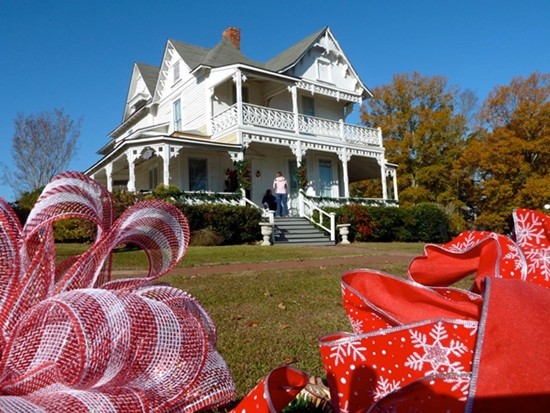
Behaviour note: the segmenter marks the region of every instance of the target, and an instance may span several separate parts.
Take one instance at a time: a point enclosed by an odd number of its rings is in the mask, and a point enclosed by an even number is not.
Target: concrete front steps
[[[280,218],[276,217],[274,225],[273,234],[274,245],[284,245],[323,246],[334,246],[335,242],[330,240],[329,234],[318,228],[305,218],[296,217]]]

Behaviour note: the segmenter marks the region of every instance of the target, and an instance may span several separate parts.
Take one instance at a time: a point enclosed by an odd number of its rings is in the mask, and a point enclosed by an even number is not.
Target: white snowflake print
[[[344,406],[342,407],[340,407],[340,413],[350,413],[348,409],[349,405],[349,401],[347,400],[346,399]]]
[[[349,317],[353,332],[356,334],[360,334],[363,330],[362,331],[363,325],[363,320],[358,319],[354,319],[350,317]]]
[[[358,347],[357,344],[358,343],[351,342],[347,343],[338,344],[337,346],[331,347],[331,351],[330,358],[335,358],[335,366],[338,366],[339,363],[345,363],[345,357],[352,356],[354,362],[359,358],[365,362],[366,358],[362,353],[362,351],[366,351],[366,347]]]
[[[396,390],[400,389],[400,385],[401,381],[397,381],[393,380],[390,384],[389,380],[384,378],[381,375],[377,382],[377,386],[372,392],[373,397],[375,401],[379,400],[388,394]]]
[[[458,362],[451,363],[448,356],[452,354],[456,356],[460,356],[467,352],[468,348],[462,343],[456,340],[451,340],[448,347],[443,346],[442,341],[448,338],[448,334],[440,321],[432,329],[429,334],[433,340],[432,344],[428,344],[426,335],[415,331],[410,331],[412,340],[415,348],[422,348],[425,353],[421,355],[415,352],[407,358],[405,365],[415,370],[422,370],[424,363],[430,363],[432,370],[426,372],[425,375],[441,373],[440,368],[445,368],[444,372],[453,373],[458,373],[463,370],[463,366]]]
[[[518,216],[518,219],[516,227],[517,243],[521,246],[528,244],[534,245],[535,242],[538,246],[541,241],[545,239],[544,229],[542,225],[534,214],[523,214]]]
[[[470,335],[470,336],[474,336],[477,332],[478,328],[478,322],[466,322],[464,326],[468,329],[471,330]]]
[[[539,249],[537,250],[526,251],[525,254],[528,264],[528,274],[539,274],[544,276],[545,281],[550,280],[550,249]]]
[[[469,248],[476,244],[477,240],[473,233],[469,233],[464,239],[464,241],[455,243],[455,244],[449,246],[449,250],[452,252],[461,252],[468,249]]]
[[[520,256],[518,247],[515,245],[510,245],[508,247],[509,249],[508,253],[504,255],[504,259],[506,260],[510,260],[514,261],[514,268],[515,270],[519,270],[522,272],[525,267],[525,263]]]
[[[461,401],[466,401],[469,390],[470,384],[470,377],[468,376],[457,376],[459,377],[449,378],[444,380],[444,382],[454,384],[451,391],[455,391],[460,388],[460,392],[465,396],[458,399]]]

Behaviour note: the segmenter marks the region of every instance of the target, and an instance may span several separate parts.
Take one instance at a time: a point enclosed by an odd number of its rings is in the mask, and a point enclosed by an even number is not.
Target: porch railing
[[[249,104],[243,104],[242,125],[261,127],[307,135],[321,136],[331,138],[335,138],[345,142],[370,146],[382,147],[382,130],[344,123],[342,120],[337,121],[299,114],[296,120],[296,115],[292,112]],[[238,124],[238,116],[237,103],[212,118],[212,131],[214,135]]]
[[[336,241],[336,220],[334,212],[328,213],[323,210],[316,205],[311,200],[307,199],[304,193],[300,190],[298,198],[299,206],[299,210],[300,216],[304,217],[317,226],[325,231],[329,233],[331,241]],[[328,218],[329,226],[327,227],[324,223],[324,218]],[[315,212],[318,212],[317,219],[315,219]]]

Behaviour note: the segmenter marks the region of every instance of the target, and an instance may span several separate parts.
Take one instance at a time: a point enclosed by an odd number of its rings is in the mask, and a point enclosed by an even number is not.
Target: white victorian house
[[[326,27],[302,40],[265,63],[249,60],[240,49],[240,29],[229,27],[222,35],[222,40],[211,49],[171,40],[167,40],[160,67],[136,63],[133,70],[121,124],[110,133],[111,141],[97,152],[103,157],[85,173],[107,186],[109,190],[148,191],[160,184],[175,185],[183,191],[227,192],[227,173],[234,169],[234,161],[244,160],[248,162],[252,184],[244,201],[260,205],[264,194],[271,186],[278,170],[291,182],[291,210],[296,214],[303,199],[349,198],[349,183],[381,177],[382,186],[381,201],[397,200],[396,165],[386,162],[381,130],[345,123],[354,106],[373,95],[360,79],[330,29]],[[297,165],[305,165],[309,183],[304,195],[297,190],[295,172]]]

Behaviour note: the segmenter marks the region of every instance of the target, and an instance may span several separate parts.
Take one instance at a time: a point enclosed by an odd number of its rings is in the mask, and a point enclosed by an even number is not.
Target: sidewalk
[[[353,247],[349,247],[345,249],[350,256],[346,256],[305,260],[276,261],[256,263],[241,263],[217,265],[209,265],[190,267],[175,268],[168,273],[172,275],[202,275],[232,273],[236,273],[250,271],[259,271],[272,269],[276,270],[279,269],[313,267],[321,267],[335,265],[352,264],[357,266],[357,268],[368,268],[370,263],[382,263],[386,262],[391,263],[399,262],[408,263],[419,254],[409,253],[382,253],[370,252],[374,255],[366,255],[364,249],[356,249],[365,255],[359,256],[353,256]],[[138,271],[134,270],[112,270],[112,279],[116,279],[134,277],[144,277],[148,274],[146,270]]]

